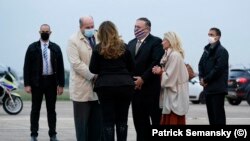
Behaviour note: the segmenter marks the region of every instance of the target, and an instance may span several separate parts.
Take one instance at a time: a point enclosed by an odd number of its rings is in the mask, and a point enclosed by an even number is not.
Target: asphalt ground
[[[24,101],[24,106],[22,111],[17,115],[8,115],[3,109],[0,105],[0,141],[30,141],[30,112],[31,102],[27,101]],[[56,106],[57,116],[57,126],[58,138],[62,141],[75,141],[75,131],[73,117],[73,106],[71,101],[58,101]],[[229,105],[226,101],[225,107],[227,120],[227,124],[232,125],[250,125],[250,106],[246,102],[242,102],[239,106],[235,106]],[[206,110],[206,106],[203,104],[194,104],[190,103],[189,111],[186,117],[187,119],[187,125],[208,125],[208,120]],[[41,141],[49,141],[47,119],[45,103],[43,102],[40,117],[40,126],[38,140]],[[136,133],[133,124],[133,120],[130,108],[128,123],[128,141],[136,141]]]

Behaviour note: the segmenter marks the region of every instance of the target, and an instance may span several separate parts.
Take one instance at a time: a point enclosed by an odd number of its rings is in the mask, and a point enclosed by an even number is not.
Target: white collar
[[[46,44],[48,47],[49,43],[49,39],[47,42],[44,42],[44,41],[40,39],[41,46],[42,45]]]
[[[147,38],[149,34],[147,35],[142,39],[140,40],[142,44],[146,38]]]

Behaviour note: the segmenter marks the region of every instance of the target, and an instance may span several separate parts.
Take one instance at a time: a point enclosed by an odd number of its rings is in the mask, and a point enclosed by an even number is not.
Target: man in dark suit
[[[209,44],[205,45],[204,51],[200,59],[198,67],[199,69],[199,75],[200,83],[204,88],[205,97],[208,117],[210,125],[225,125],[226,123],[226,117],[224,105],[225,100],[225,96],[228,92],[227,87],[229,63],[229,55],[227,50],[222,45],[220,41],[221,36],[221,32],[220,29],[214,27],[209,30],[208,35]]]
[[[150,125],[159,125],[160,121],[161,114],[161,110],[159,107],[160,81],[160,76],[154,75],[152,71],[153,66],[158,65],[162,56],[164,52],[161,42],[163,41],[161,39],[150,34],[151,28],[151,22],[146,18],[140,18],[136,20],[135,27],[134,31],[136,38],[132,39],[128,44],[130,52],[135,60],[135,67],[136,65],[134,77],[135,87],[135,93],[133,94],[132,105],[132,110],[134,123],[137,134],[137,141],[146,141],[149,139],[150,133],[149,131]]]
[[[40,111],[43,98],[43,94],[45,96],[47,111],[47,116],[48,120],[50,141],[57,141],[56,132],[56,114],[55,107],[57,96],[63,94],[64,80],[64,69],[63,58],[61,50],[59,46],[48,39],[51,33],[50,26],[46,24],[42,24],[40,28],[40,33],[41,37],[40,40],[29,45],[26,53],[24,65],[24,83],[26,92],[32,94],[32,106],[30,118],[31,126],[30,128],[31,132],[31,141],[37,141],[38,131],[39,127],[39,123]]]

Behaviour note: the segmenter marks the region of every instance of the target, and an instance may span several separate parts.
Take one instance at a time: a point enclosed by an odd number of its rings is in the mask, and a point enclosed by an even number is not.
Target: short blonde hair
[[[184,60],[184,50],[182,48],[182,44],[180,39],[178,35],[174,32],[167,32],[166,34],[165,32],[163,39],[167,39],[168,40],[170,44],[170,48],[171,48],[176,51],[180,53]]]

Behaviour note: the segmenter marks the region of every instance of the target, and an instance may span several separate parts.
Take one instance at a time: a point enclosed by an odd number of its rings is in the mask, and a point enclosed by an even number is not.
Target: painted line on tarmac
[[[243,118],[239,117],[232,118],[230,117],[225,118],[228,120],[249,120],[250,118],[249,116],[249,118],[247,117],[241,117]],[[185,119],[190,120],[206,120],[209,118],[205,117],[188,117]]]
[[[6,117],[2,117],[0,118],[0,122],[3,121],[25,121],[30,119],[30,117],[29,116],[26,116],[22,117],[17,117],[13,118],[12,116],[12,118]],[[67,119],[67,117],[63,117],[62,119],[62,117],[58,117],[57,120],[63,120],[70,121],[74,119],[72,117],[68,117]],[[40,117],[40,120],[47,120],[47,117]]]
[[[30,116],[23,116],[13,117],[9,117],[5,116],[7,117],[0,117],[0,122],[3,121],[18,121],[18,120],[22,121],[29,120],[30,118]],[[187,120],[204,120],[209,118],[203,117],[187,117]],[[71,121],[74,120],[73,117],[58,117],[57,120]],[[226,119],[233,120],[246,120],[250,119],[250,117],[248,118],[242,118],[238,117],[232,118],[228,117],[230,118],[226,118]],[[40,120],[47,120],[47,117],[40,117]],[[131,117],[129,117],[128,120],[133,120],[133,118]]]

